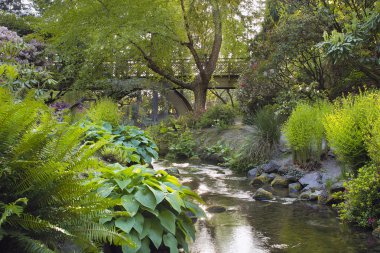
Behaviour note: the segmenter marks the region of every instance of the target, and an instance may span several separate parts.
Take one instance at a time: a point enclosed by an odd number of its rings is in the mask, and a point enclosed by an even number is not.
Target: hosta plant
[[[181,185],[176,177],[170,175],[166,172],[161,170],[157,171],[145,167],[140,165],[135,165],[127,168],[117,164],[112,164],[107,167],[97,171],[101,174],[95,174],[89,184],[94,184],[99,186],[98,192],[101,196],[106,197],[117,203],[114,207],[113,212],[99,220],[101,223],[108,226],[114,226],[118,228],[118,232],[132,239],[137,246],[134,248],[127,245],[122,245],[122,252],[127,253],[142,252],[140,253],[151,252],[155,249],[166,247],[170,249],[170,253],[177,253],[179,248],[183,248],[188,253],[188,242],[194,239],[195,232],[191,217],[199,217],[204,215],[203,212],[194,201],[202,202],[198,195],[193,192],[187,187]]]
[[[88,127],[86,140],[96,141],[107,140],[106,149],[102,151],[106,158],[113,156],[120,158],[121,156],[123,161],[119,160],[123,165],[144,164],[150,164],[153,159],[158,159],[157,147],[150,137],[146,135],[144,131],[134,126],[120,126],[114,127],[109,123],[105,122],[101,125],[88,122],[82,125]]]

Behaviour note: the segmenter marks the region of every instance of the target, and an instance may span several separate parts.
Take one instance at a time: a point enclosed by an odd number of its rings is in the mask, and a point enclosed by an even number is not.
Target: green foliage
[[[255,127],[255,131],[249,135],[245,142],[245,143],[235,156],[232,156],[231,160],[228,163],[231,168],[240,172],[244,172],[254,166],[260,165],[268,160],[276,149],[280,138],[281,133],[280,129],[281,125],[281,121],[278,114],[276,112],[274,107],[270,106],[266,106],[257,112],[253,118],[252,122]]]
[[[192,220],[187,216],[190,212],[194,217],[200,217],[204,215],[203,211],[194,202],[194,200],[202,202],[199,196],[186,187],[181,186],[177,178],[168,174],[164,171],[155,171],[138,165],[127,168],[115,164],[99,170],[100,174],[91,179],[91,184],[99,184],[98,193],[104,197],[115,200],[117,203],[114,207],[115,212],[101,219],[100,222],[109,225],[116,226],[120,233],[131,238],[137,244],[137,248],[132,248],[128,246],[122,246],[123,252],[133,253],[134,252],[151,252],[150,247],[158,248],[166,246],[169,248],[171,253],[178,252],[178,248],[184,248],[185,252],[189,252],[188,247],[188,241],[194,240],[195,232]]]
[[[331,106],[326,102],[321,102],[312,104],[312,105],[304,103],[299,103],[285,124],[283,130],[288,143],[293,152],[294,162],[304,164],[314,161],[319,161],[323,151],[323,141],[325,137],[325,131],[323,123],[324,118],[330,110]]]
[[[377,128],[374,129],[375,124],[378,120],[380,116],[380,106],[379,108],[380,97],[378,92],[366,92],[355,96],[350,95],[336,102],[334,111],[326,117],[324,124],[326,129],[326,133],[329,144],[334,150],[340,160],[350,167],[355,170],[361,167],[369,161],[368,146],[370,146],[371,153],[375,155],[376,140]]]
[[[236,113],[232,107],[228,105],[215,105],[207,110],[201,117],[197,126],[202,128],[213,127],[217,127],[224,128],[233,125],[236,115]]]
[[[175,141],[170,144],[169,147],[169,154],[168,152],[169,157],[182,159],[191,157],[196,154],[195,153],[196,143],[193,137],[193,136],[192,132],[188,129],[186,129],[186,130],[180,133],[179,134]]]
[[[112,157],[122,164],[127,166],[135,164],[149,164],[152,162],[152,158],[156,159],[158,158],[157,147],[150,137],[146,135],[144,131],[134,126],[122,126],[114,127],[108,123],[104,123],[100,125],[88,122],[83,125],[88,128],[86,135],[86,140],[89,140],[97,142],[106,141],[107,143],[102,152],[104,158],[107,159]]]
[[[371,227],[375,221],[376,223],[380,217],[380,201],[379,203],[380,195],[380,182],[379,167],[375,165],[369,165],[363,167],[358,170],[358,177],[346,183],[347,190],[344,194],[345,202],[338,205],[340,218],[345,221],[354,223],[364,227]]]
[[[95,105],[90,108],[87,113],[87,117],[93,122],[97,124],[101,124],[103,122],[107,122],[113,125],[113,126],[117,126],[121,121],[121,117],[122,117],[121,113],[119,111],[117,103],[112,100],[113,99],[107,98],[103,98],[99,100],[98,100]]]
[[[84,185],[84,178],[78,175],[85,173],[90,168],[97,167],[97,161],[92,158],[93,154],[103,146],[105,142],[83,142],[83,137],[86,129],[76,125],[71,126],[64,122],[57,122],[48,107],[36,101],[29,95],[25,101],[14,102],[12,95],[4,89],[0,89],[0,220],[0,248],[6,252],[57,252],[62,242],[68,242],[87,252],[99,252],[99,243],[106,242],[118,245],[127,244],[132,247],[134,243],[126,237],[116,232],[115,228],[98,224],[96,220],[113,204],[93,193],[97,189],[90,185]]]

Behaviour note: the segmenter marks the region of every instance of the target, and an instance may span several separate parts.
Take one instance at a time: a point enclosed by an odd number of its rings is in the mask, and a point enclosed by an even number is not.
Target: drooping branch
[[[183,81],[177,78],[169,73],[163,69],[143,50],[141,46],[131,40],[128,41],[133,45],[133,46],[137,48],[140,53],[142,54],[143,58],[147,61],[147,65],[151,70],[167,79],[168,80],[181,87],[187,89],[193,89],[193,88],[190,84]]]

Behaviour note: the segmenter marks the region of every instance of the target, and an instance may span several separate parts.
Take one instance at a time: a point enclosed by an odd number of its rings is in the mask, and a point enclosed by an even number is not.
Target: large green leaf
[[[122,204],[126,211],[132,216],[134,216],[137,212],[139,208],[139,204],[136,200],[133,195],[125,195],[121,197]]]
[[[178,191],[177,191],[167,194],[165,198],[178,213],[181,213],[181,207],[184,206],[182,199],[179,194]]]
[[[139,235],[142,233],[144,224],[144,218],[142,214],[141,213],[137,213],[134,217],[135,218],[135,222],[133,228],[137,231]]]
[[[170,232],[174,234],[175,234],[176,227],[175,223],[176,219],[176,217],[173,213],[168,210],[165,209],[165,210],[160,211],[160,214],[158,218],[159,218],[162,225],[165,228]]]
[[[155,189],[149,186],[148,187],[152,193],[153,193],[156,200],[157,205],[158,204],[162,202],[162,201],[165,197],[165,193],[159,190],[155,190]]]
[[[141,244],[141,240],[140,240],[136,231],[131,231],[133,232],[129,233],[129,238],[135,243],[136,247],[133,248],[128,246],[129,245],[123,245],[122,248],[122,252],[125,253],[134,253],[138,252],[142,245]]]
[[[151,219],[149,218],[145,218],[144,221],[143,228],[142,232],[141,232],[139,237],[141,238],[139,239],[142,239],[146,237],[148,235],[151,228]]]
[[[121,190],[125,189],[131,182],[132,181],[129,177],[128,179],[121,180],[115,179],[116,182]]]
[[[151,223],[151,227],[148,234],[149,239],[151,240],[157,249],[159,248],[162,242],[162,239],[163,229],[160,223],[157,219],[153,219]]]
[[[178,243],[174,235],[170,233],[163,235],[163,240],[165,245],[170,248],[170,253],[179,253],[178,248]]]
[[[115,187],[115,186],[109,183],[107,183],[102,186],[103,187],[98,188],[97,193],[101,196],[105,198],[109,196]]]
[[[135,219],[133,217],[131,218],[121,217],[115,220],[115,225],[116,227],[121,229],[122,230],[126,233],[130,233],[131,229],[132,229],[135,223]]]
[[[155,209],[157,202],[155,197],[153,193],[147,188],[139,188],[139,190],[135,193],[135,197],[138,202],[142,205],[151,209]]]

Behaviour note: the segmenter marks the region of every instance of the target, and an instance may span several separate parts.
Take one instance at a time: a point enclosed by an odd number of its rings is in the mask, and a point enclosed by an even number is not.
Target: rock
[[[180,173],[178,169],[176,168],[168,168],[164,170],[166,171],[166,172],[171,175],[176,176],[180,175]]]
[[[287,188],[289,184],[288,178],[287,180],[286,178],[281,176],[277,176],[272,182],[271,185],[272,187]]]
[[[259,188],[252,197],[256,200],[269,200],[273,199],[273,194],[271,192],[267,191],[262,188]]]
[[[340,181],[335,183],[331,186],[330,191],[332,193],[341,192],[345,191],[344,182],[345,181]]]
[[[372,232],[372,235],[377,238],[380,238],[380,227],[375,228]]]
[[[208,207],[206,210],[207,212],[212,213],[221,213],[226,211],[226,208],[222,206],[210,206],[212,207]]]
[[[298,182],[299,178],[295,177],[297,176],[289,175],[285,175],[285,177],[290,183],[294,183]]]
[[[197,222],[198,219],[193,212],[189,211],[187,211],[186,210],[185,215],[191,219],[193,224]]]
[[[193,163],[194,164],[200,164],[201,162],[201,158],[200,160],[199,156],[195,155],[189,158],[189,162]]]
[[[318,190],[323,188],[323,186],[321,182],[322,176],[320,172],[312,172],[303,176],[299,181],[304,187],[303,191],[314,190]]]
[[[280,167],[280,165],[279,165],[273,161],[268,162],[270,163],[265,164],[261,167],[263,171],[264,172],[270,174],[268,173],[273,173],[278,172],[278,171]]]
[[[327,154],[328,156],[334,159],[336,157],[334,153],[330,150],[329,150]]]
[[[217,174],[225,174],[225,172],[221,170],[219,170],[218,169]]]
[[[272,173],[267,176],[269,177],[271,181],[274,180],[277,176],[281,176],[280,175],[276,173]]]
[[[330,195],[327,199],[325,203],[325,204],[330,206],[335,204],[339,204],[339,203],[343,202],[343,199],[339,198],[337,198],[333,195]]]
[[[297,193],[302,189],[302,185],[300,183],[296,182],[297,183],[292,183],[288,185],[289,194],[290,193]]]
[[[300,194],[299,199],[303,200],[316,201],[317,201],[320,196],[322,195],[322,191],[316,191],[308,190],[304,192],[303,192]]]
[[[259,169],[257,168],[252,168],[254,169],[250,169],[247,174],[248,179],[253,179],[258,176],[258,173]]]
[[[270,183],[271,180],[270,179],[269,175],[266,173],[262,173],[260,176],[256,177],[252,180],[251,185],[258,186],[259,186]]]

